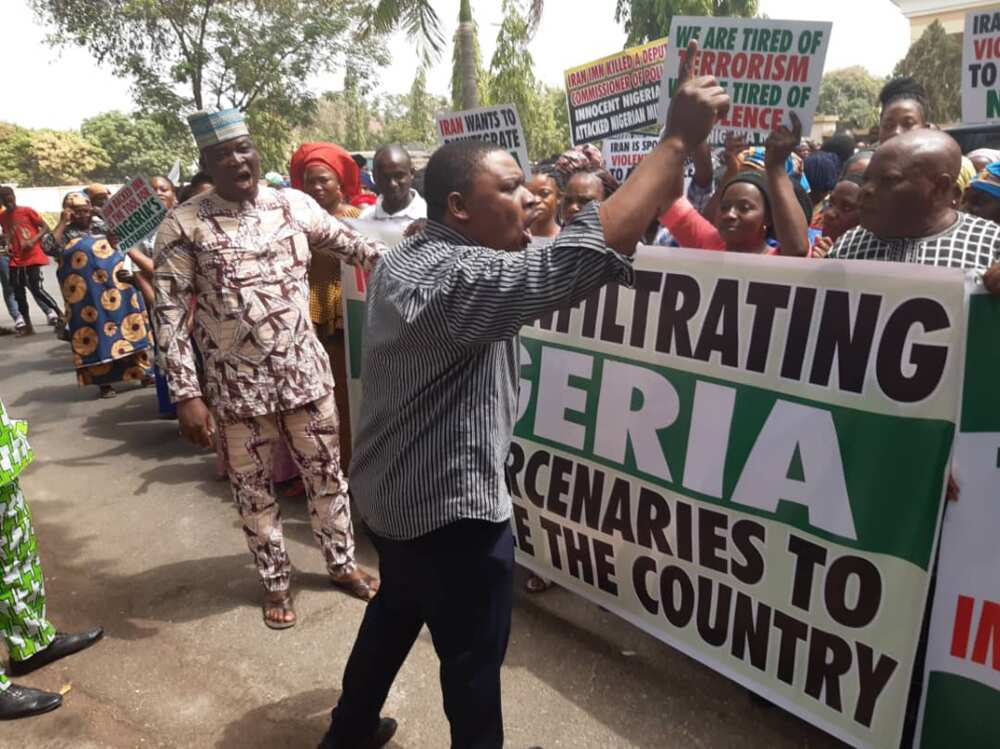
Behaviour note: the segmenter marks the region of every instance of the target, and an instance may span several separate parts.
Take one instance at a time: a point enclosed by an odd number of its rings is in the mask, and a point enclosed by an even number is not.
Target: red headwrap
[[[346,200],[353,205],[361,193],[360,170],[349,153],[341,147],[332,143],[317,142],[302,144],[291,157],[290,168],[291,187],[300,190],[304,190],[304,177],[306,168],[309,164],[320,163],[328,167],[338,175],[342,192]]]

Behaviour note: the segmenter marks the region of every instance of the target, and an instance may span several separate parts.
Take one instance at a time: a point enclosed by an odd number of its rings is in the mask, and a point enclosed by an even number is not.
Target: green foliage
[[[108,156],[103,150],[76,132],[70,131],[36,130],[31,133],[30,154],[24,165],[27,176],[27,183],[33,185],[65,185],[85,181],[88,177],[106,168],[110,163]]]
[[[152,119],[131,116],[115,111],[100,114],[83,121],[80,128],[82,136],[95,146],[103,150],[108,158],[108,165],[90,174],[94,179],[107,182],[120,182],[126,177],[163,175],[167,173],[178,156],[169,143],[167,135],[161,125]]]
[[[498,34],[495,52],[491,61],[485,99],[492,104],[514,104],[520,116],[528,146],[529,158],[536,160],[544,158],[568,146],[569,134],[564,95],[561,90],[545,87],[535,79],[533,59],[528,47],[531,37],[531,22],[528,14],[519,0],[504,0],[504,17]]]
[[[29,0],[42,19],[55,28],[50,40],[53,44],[76,44],[87,49],[99,62],[133,83],[138,106],[147,115],[176,121],[168,130],[177,131],[183,126],[182,115],[196,109],[240,108],[246,112],[251,122],[262,129],[254,135],[268,163],[275,163],[287,149],[292,127],[306,124],[315,111],[315,99],[305,85],[309,76],[346,66],[365,72],[387,61],[386,52],[377,43],[358,44],[355,34],[358,20],[371,10],[368,0],[121,0],[97,3],[92,0]]]
[[[817,112],[824,115],[834,115],[839,117],[838,127],[854,130],[867,130],[878,124],[879,117],[878,96],[884,80],[874,77],[863,66],[853,66],[824,74],[821,84]]]
[[[24,184],[28,178],[27,164],[31,151],[31,130],[10,123],[0,122],[0,183],[9,183]]]
[[[928,115],[930,122],[942,124],[960,121],[961,117],[961,78],[962,38],[960,34],[949,35],[939,21],[935,20],[910,48],[907,55],[895,66],[893,77],[910,76],[922,84],[927,92],[930,108]]]
[[[667,36],[673,16],[729,16],[752,17],[757,14],[759,4],[757,0],[617,0],[615,15],[616,21],[621,22],[628,36],[626,45],[631,46]]]

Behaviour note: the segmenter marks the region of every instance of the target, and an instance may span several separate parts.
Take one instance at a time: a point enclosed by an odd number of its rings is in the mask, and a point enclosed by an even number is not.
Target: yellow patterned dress
[[[123,381],[140,381],[152,375],[152,344],[144,301],[139,290],[116,279],[117,272],[125,267],[125,255],[116,249],[102,236],[87,234],[70,241],[63,252],[58,274],[61,290],[69,311],[68,324],[79,385],[106,385]]]

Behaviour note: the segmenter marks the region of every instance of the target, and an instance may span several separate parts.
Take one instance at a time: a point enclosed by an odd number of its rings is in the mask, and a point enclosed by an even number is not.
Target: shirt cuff
[[[660,224],[668,228],[696,209],[686,197],[681,197],[675,201],[671,207],[659,217]]]
[[[603,226],[600,219],[599,204],[595,200],[578,213],[562,230],[553,243],[553,247],[571,247],[584,249],[602,254],[606,262],[606,275],[609,282],[613,281],[632,288],[634,281],[634,271],[631,258],[608,248],[605,239]]]

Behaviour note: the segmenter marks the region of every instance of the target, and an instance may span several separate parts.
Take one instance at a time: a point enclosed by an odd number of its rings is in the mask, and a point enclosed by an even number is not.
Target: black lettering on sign
[[[637,543],[647,549],[654,549],[664,554],[672,555],[666,531],[670,524],[671,516],[669,503],[658,493],[642,486],[638,500],[636,526]]]
[[[838,363],[838,382],[840,390],[862,393],[882,301],[882,296],[874,294],[861,294],[852,331],[850,297],[849,292],[830,290],[825,294],[810,379],[810,383],[828,387],[835,357]]]
[[[816,290],[811,288],[797,287],[792,306],[781,373],[782,378],[800,380],[811,326],[811,320],[816,298]]]
[[[786,285],[756,282],[750,282],[747,291],[747,304],[755,307],[755,310],[746,365],[748,370],[764,374],[770,348],[776,311],[788,307],[792,288]]]
[[[538,473],[541,468],[550,464],[551,456],[547,451],[539,450],[534,453],[528,460],[524,478],[525,486],[524,485],[525,497],[540,509],[544,507],[545,500],[543,495],[538,490]]]
[[[773,626],[780,632],[777,677],[786,684],[793,685],[797,649],[799,641],[806,641],[808,634],[808,626],[802,622],[776,609],[773,613]]]
[[[617,477],[612,487],[607,507],[601,527],[601,532],[611,536],[616,532],[624,540],[634,543],[635,540],[631,524],[631,487],[626,480]]]
[[[545,532],[547,536],[549,551],[550,561],[553,567],[558,570],[562,570],[563,566],[559,546],[559,541],[561,534],[561,526],[543,516],[539,518],[540,525]]]
[[[527,554],[534,556],[534,550],[530,538],[530,529],[528,525],[528,512],[526,508],[521,505],[514,504],[512,508],[512,512],[514,520],[516,545],[518,549]]]
[[[723,583],[715,583],[712,579],[698,575],[698,586],[697,625],[699,634],[704,642],[713,646],[720,647],[725,644],[728,638],[729,626],[729,615],[733,591],[731,587]],[[712,606],[713,590],[717,591],[716,604]],[[713,608],[715,611],[714,624],[711,620]]]
[[[516,442],[512,442],[510,448],[505,466],[505,472],[508,486],[508,490],[512,495],[520,497],[523,496],[518,483],[518,476],[523,469],[525,464],[525,456],[523,448]]]
[[[854,721],[870,728],[877,701],[898,666],[898,662],[885,654],[880,656],[877,664],[874,663],[874,652],[872,648],[862,643],[855,643],[857,655],[859,686],[859,694],[854,713]]]
[[[641,348],[645,346],[645,339],[650,296],[652,292],[658,292],[663,281],[663,274],[650,271],[636,271],[634,281],[634,294],[632,322],[630,341],[631,346]]]
[[[705,568],[728,575],[728,566],[727,559],[718,553],[726,549],[726,537],[716,532],[720,530],[726,530],[728,526],[728,518],[725,514],[702,507],[698,512],[699,554],[699,563]]]
[[[732,655],[743,662],[749,653],[749,663],[755,668],[761,671],[766,671],[772,609],[764,603],[758,602],[754,614],[754,601],[749,595],[737,592],[733,622]]]
[[[632,576],[633,588],[643,608],[651,615],[656,615],[659,610],[658,602],[650,595],[647,581],[650,576],[656,576],[656,563],[652,558],[645,556],[639,556],[633,561]]]
[[[600,524],[600,515],[605,479],[605,473],[597,469],[592,469],[579,462],[577,466],[569,517],[572,522],[577,523],[584,522],[590,529],[597,530]]]
[[[841,678],[850,671],[853,659],[850,645],[840,637],[817,628],[813,627],[810,634],[806,677],[804,691],[817,700],[822,698],[829,707],[839,712],[843,711],[840,687]]]
[[[676,627],[682,628],[688,625],[694,613],[695,601],[694,588],[690,579],[683,569],[671,565],[663,568],[660,577],[660,595],[663,614],[668,621]]]
[[[853,555],[844,555],[830,564],[826,577],[824,594],[827,609],[834,620],[845,626],[856,628],[867,626],[873,621],[879,610],[882,599],[882,579],[876,566],[869,560]],[[846,598],[848,583],[852,577],[857,578],[858,596],[853,608],[848,606]]]
[[[656,350],[662,353],[676,353],[679,357],[692,358],[692,348],[689,327],[690,320],[697,314],[700,301],[700,289],[697,281],[693,277],[681,274],[669,273],[665,276],[663,293],[660,307],[659,324],[657,335]]]
[[[913,328],[918,326],[928,333],[950,328],[950,321],[946,310],[938,301],[926,298],[918,298],[905,301],[893,311],[885,325],[879,347],[876,367],[879,383],[884,393],[894,400],[905,403],[914,403],[925,399],[936,389],[942,378],[948,357],[948,347],[944,345],[921,344],[915,343],[910,347],[909,363],[903,361],[910,332]],[[912,375],[907,375],[904,369],[913,369]]]
[[[731,574],[744,584],[753,585],[761,581],[765,573],[765,567],[763,553],[752,540],[757,539],[763,546],[765,542],[765,527],[760,523],[746,519],[742,519],[733,524],[731,535],[735,546],[743,557],[742,561],[732,560],[730,567]]]
[[[552,459],[548,491],[546,498],[546,507],[549,511],[566,518],[569,509],[565,499],[569,492],[570,486],[569,478],[574,468],[574,462],[561,456],[555,455]]]
[[[738,281],[734,279],[720,279],[716,286],[705,315],[694,358],[708,362],[713,352],[719,353],[721,365],[731,367],[737,367],[739,350]]]
[[[676,532],[677,556],[684,561],[693,562],[693,526],[692,522],[693,510],[692,506],[683,502],[677,502],[674,508],[676,519],[675,534]]]
[[[814,577],[815,566],[826,566],[827,549],[792,534],[788,541],[788,550],[796,556],[793,577],[793,586],[791,603],[802,610],[809,611]]]
[[[612,283],[605,286],[604,303],[600,340],[611,343],[620,344],[624,342],[625,328],[616,321],[620,285]]]

